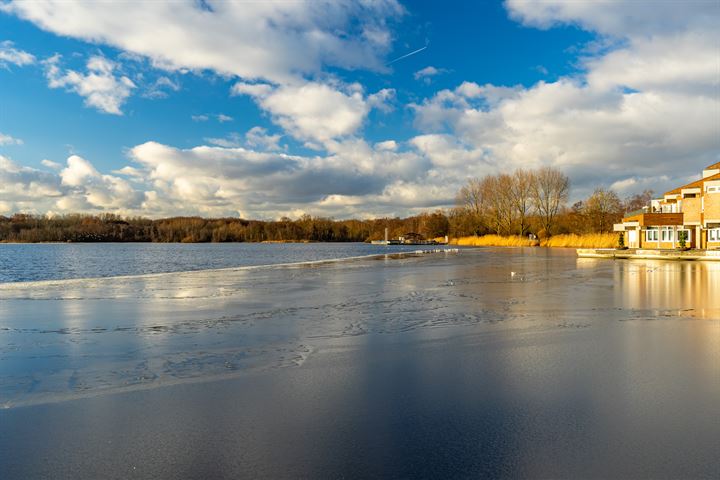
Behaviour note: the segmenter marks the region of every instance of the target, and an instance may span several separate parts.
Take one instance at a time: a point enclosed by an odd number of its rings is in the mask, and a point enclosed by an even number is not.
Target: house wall
[[[704,196],[704,221],[716,221],[720,220],[720,193],[706,193]]]
[[[702,200],[699,196],[695,198],[686,198],[682,200],[682,208],[684,216],[684,220],[685,224],[694,223],[692,222],[702,223]]]

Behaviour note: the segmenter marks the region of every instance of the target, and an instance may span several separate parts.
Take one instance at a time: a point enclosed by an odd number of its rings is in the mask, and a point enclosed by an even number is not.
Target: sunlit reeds
[[[461,246],[494,246],[521,247],[536,246],[540,243],[536,240],[532,240],[526,237],[518,236],[483,235],[485,236],[472,236],[456,238],[451,241],[451,243]]]
[[[618,246],[618,233],[593,233],[591,234],[584,234],[580,235],[574,234],[557,235],[549,238],[541,242],[541,246],[552,247],[581,248],[612,248]]]
[[[542,240],[533,240],[523,236],[503,236],[495,235],[473,236],[463,237],[452,239],[450,243],[461,246],[492,246],[515,247],[528,247],[533,246],[554,247],[577,248],[612,248],[618,246],[618,235],[615,233],[594,233],[581,235],[573,234],[558,235]]]

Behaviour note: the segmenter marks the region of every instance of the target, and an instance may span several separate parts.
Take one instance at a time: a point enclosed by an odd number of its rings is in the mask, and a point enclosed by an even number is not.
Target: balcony
[[[623,217],[623,223],[636,222],[640,226],[663,226],[684,225],[684,213],[661,213],[657,212],[653,213],[647,213],[642,210],[638,211],[630,212]]]

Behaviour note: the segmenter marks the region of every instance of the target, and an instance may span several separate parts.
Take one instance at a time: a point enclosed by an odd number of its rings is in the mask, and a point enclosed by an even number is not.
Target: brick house
[[[701,179],[665,193],[663,198],[652,200],[650,205],[641,210],[627,213],[620,224],[614,226],[615,231],[624,232],[626,245],[631,248],[669,249],[678,247],[680,235],[685,235],[687,247],[705,249],[720,248],[720,161],[704,169]]]

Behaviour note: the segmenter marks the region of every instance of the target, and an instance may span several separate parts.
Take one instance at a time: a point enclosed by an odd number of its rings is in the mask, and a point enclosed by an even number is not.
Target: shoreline
[[[720,261],[720,250],[690,250],[684,251],[652,249],[628,249],[622,250],[597,248],[599,249],[585,249],[581,248],[576,250],[579,258],[629,259],[647,259],[677,261]]]
[[[277,268],[290,268],[339,263],[384,258],[398,259],[411,256],[418,257],[424,255],[429,255],[443,253],[459,253],[459,248],[446,248],[444,249],[431,249],[380,253],[306,261],[269,264],[236,266],[216,268],[148,273],[129,275],[120,275],[93,277],[53,279],[10,282],[0,282],[0,291],[15,288],[25,288],[33,286],[51,286],[61,283],[65,284],[80,283],[91,281],[145,279],[174,275],[250,271]]]

